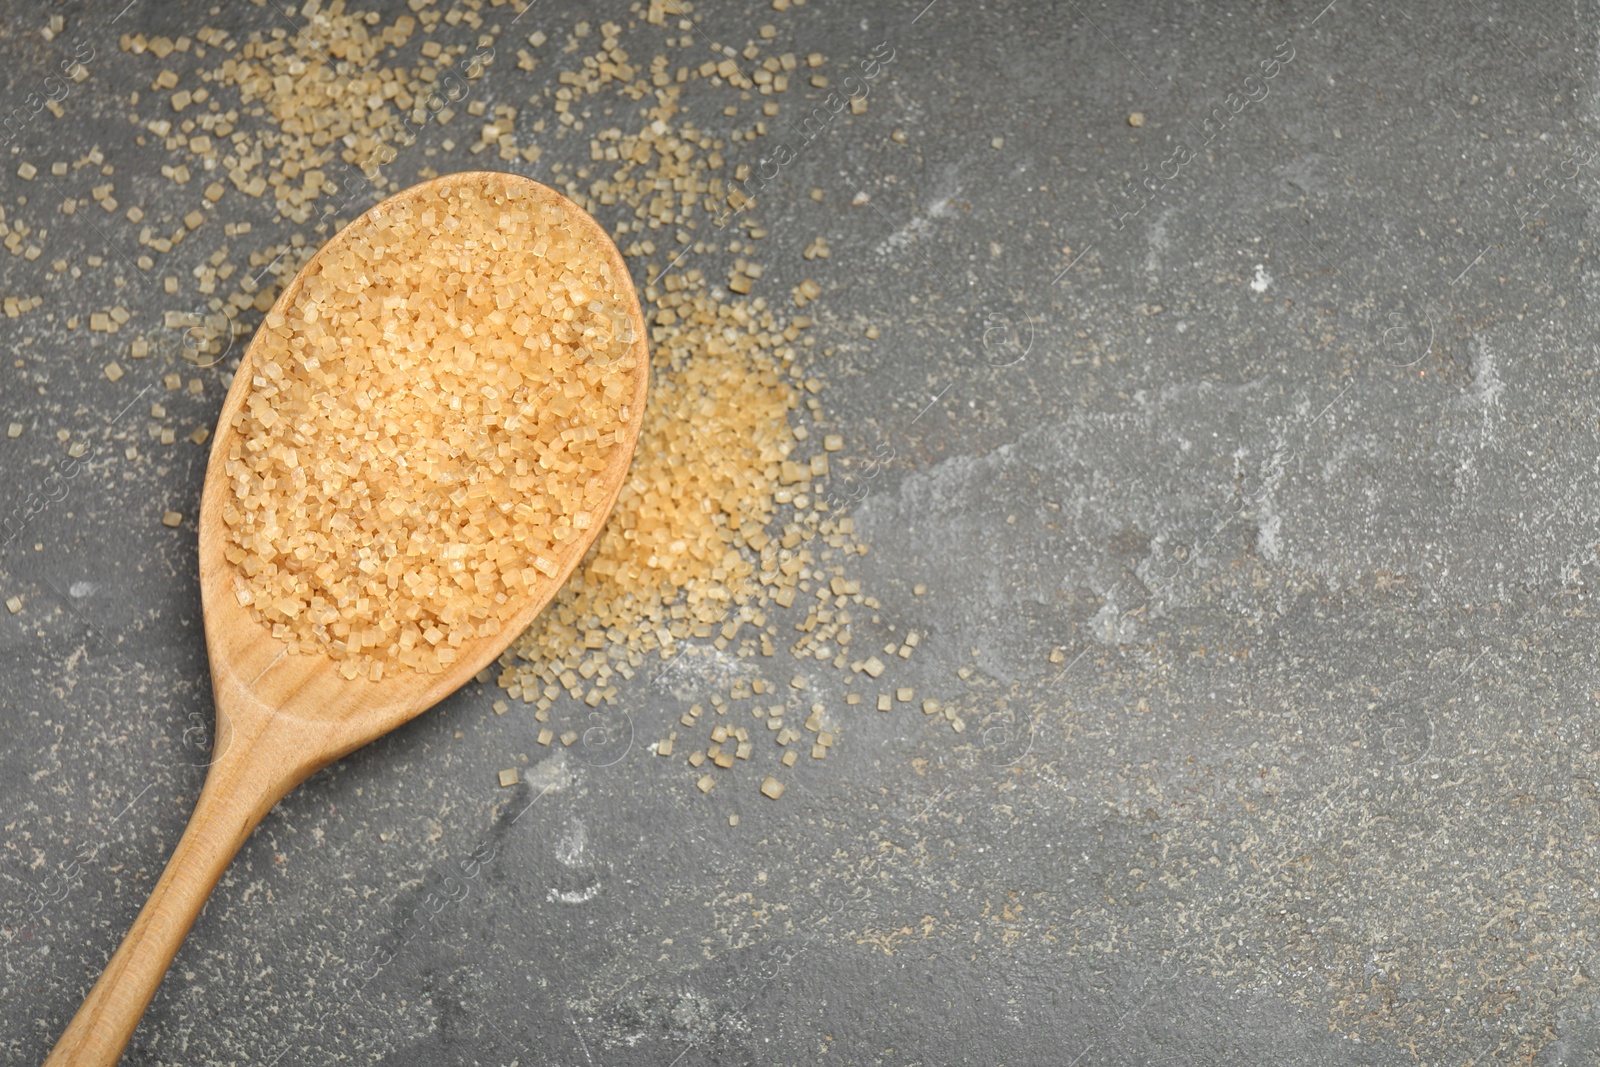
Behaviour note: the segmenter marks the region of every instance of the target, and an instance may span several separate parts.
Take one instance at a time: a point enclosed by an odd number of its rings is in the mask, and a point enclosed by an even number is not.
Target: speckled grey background
[[[303,785],[264,821],[210,901],[128,1051],[134,1064],[1202,1064],[1594,1063],[1600,1056],[1600,1008],[1592,991],[1600,916],[1600,626],[1588,587],[1600,571],[1594,168],[1600,137],[1596,4],[1499,0],[1303,3],[811,3],[785,13],[709,0],[694,15],[710,38],[741,44],[772,20],[785,47],[848,63],[887,40],[897,56],[865,115],[842,115],[761,198],[771,293],[815,276],[826,406],[847,441],[834,477],[852,477],[864,588],[884,609],[856,627],[864,648],[911,628],[927,636],[899,679],[964,709],[966,735],[905,709],[849,719],[831,758],[797,767],[779,804],[744,788],[695,793],[689,768],[645,749],[716,682],[707,660],[625,687],[611,746],[538,747],[532,717],[478,685]],[[116,50],[117,33],[269,28],[290,17],[268,4],[113,3],[10,4],[0,34],[0,105],[13,109],[82,41],[99,55],[62,107],[24,124],[0,160],[0,207],[49,220],[38,261],[0,254],[0,295],[44,296],[43,308],[1,323],[0,422],[27,426],[0,446],[5,521],[0,594],[26,603],[0,619],[0,1054],[9,1065],[40,1062],[134,914],[183,826],[203,777],[210,709],[192,529],[205,449],[147,447],[139,392],[171,368],[157,357],[113,385],[99,371],[128,338],[66,330],[65,318],[123,299],[150,332],[170,303],[86,221],[16,206],[53,193],[15,178],[16,165],[104,152],[126,202],[189,207],[134,140],[124,100],[152,68]],[[581,16],[629,21],[625,4],[540,5],[513,32],[562,32]],[[476,92],[520,104],[560,66],[494,66]],[[209,376],[203,396],[167,399],[180,425],[214,420],[223,388]],[[1233,115],[1209,147],[1181,160],[1214,107]],[[587,157],[582,140],[565,139],[525,174]],[[42,266],[94,254],[109,262],[72,280]],[[640,25],[624,40],[647,59],[660,31]],[[246,250],[286,232],[261,212]],[[833,257],[807,264],[798,253],[821,234]],[[58,429],[95,447],[72,465]],[[67,29],[49,42],[37,30],[58,10]],[[495,773],[523,766],[524,783],[501,790]],[[1291,51],[1268,82],[1245,79]]]

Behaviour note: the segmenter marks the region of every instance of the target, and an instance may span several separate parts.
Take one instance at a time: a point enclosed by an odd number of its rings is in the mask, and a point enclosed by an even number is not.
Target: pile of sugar
[[[589,556],[501,661],[497,681],[508,697],[532,703],[540,744],[577,744],[569,718],[620,696],[623,679],[640,677],[677,690],[688,677],[710,697],[668,724],[654,751],[687,764],[703,788],[774,758],[791,767],[801,753],[822,760],[862,711],[916,708],[961,732],[963,708],[912,689],[902,676],[920,635],[891,621],[857,579],[861,552],[837,475],[855,469],[868,447],[828,412],[826,376],[835,345],[811,321],[825,289],[806,272],[826,269],[825,244],[815,232],[789,235],[795,262],[780,262],[756,201],[787,195],[759,175],[789,126],[826,97],[828,58],[796,47],[788,23],[755,27],[747,41],[710,41],[687,3],[641,3],[616,21],[591,21],[501,0],[412,1],[402,13],[361,12],[338,3],[302,5],[298,33],[276,25],[238,35],[210,26],[177,41],[129,35],[122,47],[147,58],[155,92],[133,96],[130,118],[169,152],[171,181],[216,174],[191,216],[143,219],[139,242],[156,258],[201,241],[207,252],[194,271],[212,338],[194,354],[209,363],[242,337],[321,239],[381,192],[463,165],[521,170],[564,192],[608,228],[635,270],[649,330],[651,392],[629,478]],[[254,207],[307,232],[275,231],[272,242],[255,242],[247,222],[211,225],[228,211]],[[802,206],[787,225],[806,225]]]
[[[601,521],[609,487],[602,476],[628,422],[635,363],[632,330],[607,258],[570,211],[530,195],[526,182],[461,180],[374,211],[351,226],[323,253],[288,307],[270,312],[254,345],[249,397],[236,416],[225,467],[233,494],[223,508],[237,597],[295,651],[323,651],[345,660],[344,674],[380,678],[386,664],[438,672],[455,660],[465,639],[495,634],[529,592],[549,582],[589,529]]]

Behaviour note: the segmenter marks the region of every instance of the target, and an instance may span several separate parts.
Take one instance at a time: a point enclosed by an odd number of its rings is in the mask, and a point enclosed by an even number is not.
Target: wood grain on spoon
[[[559,544],[556,574],[531,589],[496,636],[467,638],[451,667],[436,675],[398,668],[374,683],[365,677],[347,680],[329,655],[293,654],[236,600],[231,582],[237,569],[223,557],[227,533],[219,512],[230,488],[224,466],[237,414],[250,391],[252,360],[260,335],[243,357],[221,412],[204,484],[199,523],[199,571],[217,720],[212,764],[188,826],[142,911],[45,1063],[50,1067],[115,1065],[207,897],[246,838],[278,800],[314,772],[406,722],[453,692],[494,660],[548,603],[583,558],[602,526],[600,521]],[[612,295],[631,316],[635,362],[625,438],[613,449],[602,477],[608,488],[598,512],[607,516],[625,479],[641,426],[648,375],[645,325],[625,262],[603,229],[572,201],[533,181],[492,171],[443,176],[403,191],[372,210],[473,182],[525,183],[528,197],[561,207],[607,256],[619,291]],[[280,313],[292,305],[308,273],[362,225],[359,219],[330,240],[286,287],[273,308]]]

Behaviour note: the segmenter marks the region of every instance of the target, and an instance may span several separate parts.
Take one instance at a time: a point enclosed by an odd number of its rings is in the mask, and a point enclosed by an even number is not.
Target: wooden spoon
[[[108,1067],[115,1064],[202,906],[241,845],[276,802],[312,773],[403,724],[443,699],[496,659],[545,606],[580,562],[602,525],[598,523],[564,543],[557,560],[558,572],[522,603],[497,636],[467,640],[450,670],[432,676],[402,666],[378,681],[344,679],[332,657],[294,654],[236,601],[230,586],[236,569],[224,559],[225,529],[219,511],[230,489],[224,465],[234,431],[233,420],[250,391],[255,340],[244,355],[220,414],[204,485],[199,522],[199,570],[217,722],[212,764],[187,828],[137,919],[46,1061],[47,1067]],[[645,325],[625,261],[603,229],[577,205],[544,185],[514,175],[482,171],[453,174],[416,185],[375,206],[367,215],[442,186],[492,182],[525,184],[530,198],[559,206],[608,255],[620,292],[612,294],[631,315],[637,368],[626,431],[603,475],[609,487],[598,515],[608,514],[624,481],[642,421],[648,373]],[[309,271],[362,225],[365,215],[330,240],[286,287],[274,306],[281,313],[290,307]]]

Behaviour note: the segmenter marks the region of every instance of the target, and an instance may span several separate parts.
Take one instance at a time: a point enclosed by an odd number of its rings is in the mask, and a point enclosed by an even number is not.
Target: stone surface
[[[894,678],[919,696],[886,715],[860,704],[826,760],[801,759],[778,803],[759,796],[760,767],[701,796],[688,766],[646,750],[717,679],[715,660],[630,684],[615,709],[556,708],[557,729],[606,725],[608,744],[542,749],[525,707],[494,715],[495,689],[477,686],[309,781],[266,818],[212,898],[129,1049],[127,1063],[700,1064],[1587,1063],[1600,1047],[1600,1008],[1589,988],[1600,921],[1600,685],[1596,681],[1597,418],[1591,158],[1600,144],[1594,5],[1454,4],[808,4],[783,13],[710,0],[694,12],[707,37],[740,45],[764,23],[839,70],[882,40],[897,53],[866,114],[845,114],[763,193],[764,259],[786,280],[819,234],[832,255],[804,266],[824,289],[812,310],[837,354],[817,367],[846,447],[832,457],[866,541],[862,588],[885,606],[857,635],[868,650],[911,628],[925,640]],[[0,420],[27,430],[0,443],[5,508],[0,595],[25,604],[0,616],[0,1046],[6,1063],[39,1062],[133,916],[184,824],[204,773],[211,724],[192,527],[206,452],[182,437],[214,419],[223,392],[139,394],[170,368],[64,320],[112,304],[114,268],[47,276],[46,263],[108,253],[90,209],[52,217],[39,260],[0,255],[0,294],[44,297],[44,307],[5,322]],[[289,17],[264,4],[12,5],[0,36],[0,105],[18,109],[80,41],[98,49],[90,78],[0,147],[0,207],[58,195],[16,169],[102,148],[126,204],[190,206],[133,141],[124,101],[150,74],[115,48],[118,32],[269,28]],[[179,442],[71,465],[58,428],[103,446],[125,409],[158,398],[171,408]],[[562,35],[578,17],[629,19],[625,5],[539,5],[514,30]],[[519,104],[561,66],[495,65],[479,92]],[[566,139],[526,172],[587,157],[582,139]],[[662,48],[659,28],[631,27],[626,47],[645,59]],[[967,732],[919,713],[923,696],[960,709]],[[443,170],[482,162],[459,148],[428,161]],[[140,314],[166,305],[152,292],[126,298]],[[67,27],[51,41],[37,31],[59,10]],[[817,697],[844,707],[826,670]],[[252,241],[283,235],[264,214]]]

